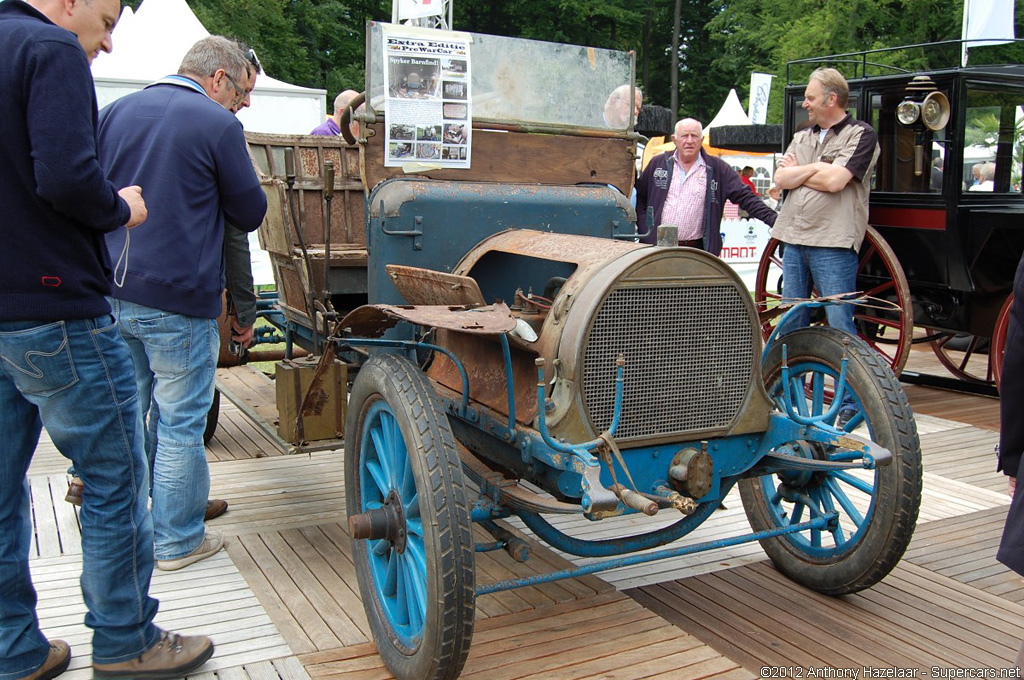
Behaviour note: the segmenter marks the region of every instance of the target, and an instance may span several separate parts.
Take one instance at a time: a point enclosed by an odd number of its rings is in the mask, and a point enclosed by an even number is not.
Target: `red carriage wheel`
[[[1007,298],[1002,307],[995,326],[990,351],[990,359],[992,367],[992,373],[997,389],[1000,387],[1003,364],[1003,358],[1006,341],[1011,308],[1014,297],[1012,292]]]
[[[929,344],[942,365],[957,379],[976,384],[990,385],[994,384],[993,369],[989,347],[988,338],[963,334],[943,333]]]
[[[870,296],[887,300],[897,305],[899,310],[879,309],[862,305],[855,307],[854,318],[861,338],[883,357],[898,377],[909,356],[913,327],[913,317],[909,287],[904,272],[891,248],[874,228],[869,226],[860,252],[857,279],[858,289]],[[760,310],[766,310],[782,299],[782,268],[781,242],[773,238],[767,244],[759,264],[755,286],[755,300]],[[762,314],[761,327],[766,339],[778,320]]]

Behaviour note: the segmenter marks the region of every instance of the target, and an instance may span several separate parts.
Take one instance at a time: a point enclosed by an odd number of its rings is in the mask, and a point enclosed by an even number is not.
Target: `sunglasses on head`
[[[256,73],[262,73],[262,66],[260,61],[254,49],[250,48],[246,51],[246,56],[248,60],[256,70]]]

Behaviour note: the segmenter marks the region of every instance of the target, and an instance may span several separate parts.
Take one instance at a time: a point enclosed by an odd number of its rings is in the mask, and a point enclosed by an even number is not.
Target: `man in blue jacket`
[[[641,241],[653,244],[657,242],[657,227],[663,223],[678,226],[678,245],[703,249],[717,256],[723,248],[720,227],[726,198],[737,204],[751,216],[772,226],[777,216],[740,178],[723,160],[708,155],[702,148],[703,133],[701,123],[689,117],[677,122],[672,140],[677,148],[651,160],[638,181],[636,207],[638,230],[643,235]],[[653,226],[648,221],[648,212],[653,212]]]
[[[148,595],[153,566],[153,526],[147,506],[149,484],[138,420],[138,397],[129,353],[109,312],[110,266],[102,235],[112,229],[136,227],[148,214],[139,187],[107,181],[97,160],[95,91],[88,65],[99,52],[112,50],[111,33],[121,9],[118,0],[5,0],[0,5],[0,113],[4,128],[0,140],[0,197],[5,215],[0,223],[0,427],[3,437],[0,447],[0,679],[48,680],[62,674],[72,657],[66,641],[48,641],[39,628],[27,558],[32,544],[32,522],[26,474],[43,426],[88,485],[79,517],[82,534],[82,594],[88,610],[84,622],[93,630],[92,653],[95,677],[161,678],[184,675],[203,664],[213,653],[213,643],[205,636],[180,637],[152,625],[159,603]]]
[[[122,259],[115,267],[114,314],[132,353],[146,425],[146,448],[153,470],[152,500],[157,568],[176,570],[212,555],[224,545],[222,535],[203,526],[210,483],[202,436],[213,395],[219,340],[216,319],[220,313],[224,279],[223,250],[225,221],[244,231],[254,231],[262,222],[268,204],[249,158],[242,125],[231,112],[248,96],[249,62],[234,40],[212,35],[197,42],[184,57],[178,73],[113,102],[99,114],[100,162],[114,183],[128,180],[145,188],[150,218],[145,232],[112,231],[106,239],[111,258]]]

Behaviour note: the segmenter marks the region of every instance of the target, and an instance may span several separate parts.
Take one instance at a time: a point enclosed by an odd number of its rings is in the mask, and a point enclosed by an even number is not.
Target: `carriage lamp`
[[[902,125],[909,126],[919,121],[921,106],[918,102],[912,100],[906,99],[897,106],[896,113],[897,119]]]
[[[915,76],[906,87],[905,99],[896,107],[896,118],[900,124],[915,129],[915,158],[914,175],[919,176],[923,175],[925,130],[938,131],[946,126],[950,113],[950,107],[948,99],[942,92],[938,91],[933,81],[927,76]]]
[[[950,105],[947,96],[938,90],[927,95],[921,106],[921,117],[922,121],[927,128],[933,131],[937,131],[943,129],[948,122],[950,115]]]

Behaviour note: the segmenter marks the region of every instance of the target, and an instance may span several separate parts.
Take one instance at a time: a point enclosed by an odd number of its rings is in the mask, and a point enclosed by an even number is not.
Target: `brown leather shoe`
[[[81,506],[82,504],[83,484],[80,478],[74,476],[69,484],[68,492],[65,497],[65,500],[70,503],[77,506]]]
[[[212,499],[207,502],[204,521],[208,521],[216,518],[225,513],[228,507],[227,501],[220,499]]]
[[[71,658],[71,652],[68,643],[62,640],[52,640],[49,644],[50,649],[47,657],[43,664],[38,670],[31,674],[18,680],[50,680],[60,675],[68,668]]]
[[[210,638],[203,636],[184,636],[161,630],[161,634],[156,644],[136,658],[124,662],[109,664],[93,664],[95,678],[134,678],[138,680],[158,680],[176,678],[183,676],[203,665],[214,653],[214,645]]]

